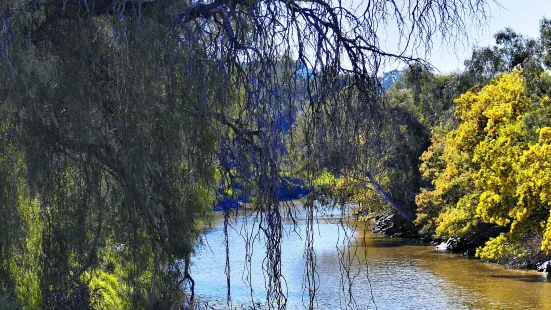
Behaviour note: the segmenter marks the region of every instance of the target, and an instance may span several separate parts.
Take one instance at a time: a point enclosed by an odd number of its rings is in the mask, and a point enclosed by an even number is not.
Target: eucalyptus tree
[[[421,61],[408,51],[430,47],[435,36],[462,37],[470,18],[486,17],[487,1],[475,0],[366,1],[355,10],[341,1],[245,0],[186,1],[176,0],[4,0],[0,2],[0,73],[3,79],[0,86],[1,207],[3,225],[0,234],[0,296],[29,308],[100,307],[168,307],[177,299],[178,283],[193,283],[188,261],[200,234],[200,221],[208,221],[208,209],[216,195],[227,195],[236,183],[246,184],[255,194],[255,209],[261,219],[259,226],[266,239],[267,308],[285,308],[286,300],[281,272],[282,212],[276,197],[282,166],[290,167],[287,146],[293,143],[293,114],[307,111],[304,158],[309,176],[319,171],[318,159],[326,156],[321,141],[353,141],[360,128],[377,133],[378,70],[384,61]],[[392,53],[381,48],[379,37],[386,27],[395,29],[402,38],[402,50]],[[355,105],[337,99],[342,85],[358,90]],[[358,157],[351,153],[341,158],[345,164]],[[308,288],[312,308],[316,286]],[[306,72],[305,78],[297,79],[298,67]]]

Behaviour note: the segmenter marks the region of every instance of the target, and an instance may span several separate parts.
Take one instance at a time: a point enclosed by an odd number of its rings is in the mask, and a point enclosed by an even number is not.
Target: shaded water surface
[[[339,309],[348,306],[363,309],[551,309],[551,280],[542,273],[506,270],[502,267],[464,258],[457,255],[436,252],[432,246],[421,245],[409,240],[390,238],[365,232],[359,225],[354,230],[340,220],[340,210],[317,215],[319,219],[315,224],[314,248],[316,253],[318,283],[316,309]],[[232,222],[228,230],[231,274],[231,302],[234,307],[252,305],[252,300],[262,302],[266,297],[262,267],[265,255],[262,233],[258,234],[253,247],[246,247],[247,242],[254,243],[246,237],[254,233],[254,216],[242,216]],[[206,232],[204,238],[208,245],[201,248],[194,257],[191,271],[196,283],[196,295],[207,301],[217,309],[227,309],[227,292],[225,268],[226,260],[222,217],[218,216],[212,228]],[[284,218],[285,236],[283,241],[282,270],[287,285],[288,309],[304,309],[308,302],[308,292],[304,287],[305,262],[304,255],[306,222],[304,213],[298,212],[294,221]],[[349,297],[347,281],[342,281],[342,273],[348,273],[352,279],[352,301]],[[346,260],[352,262],[349,270],[343,269],[342,253],[346,253]],[[251,269],[246,262],[246,253],[249,253]],[[347,236],[354,236],[349,246]]]

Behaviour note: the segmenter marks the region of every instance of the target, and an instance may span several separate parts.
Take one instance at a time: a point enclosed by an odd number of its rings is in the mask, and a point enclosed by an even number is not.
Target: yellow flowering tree
[[[522,70],[516,70],[493,79],[491,84],[479,90],[471,90],[456,99],[456,116],[460,123],[456,129],[449,132],[444,138],[435,135],[432,146],[423,154],[422,174],[432,179],[433,189],[423,189],[416,199],[418,206],[417,222],[425,233],[432,233],[438,237],[455,236],[469,236],[486,234],[489,227],[502,227],[502,233],[492,238],[482,247],[477,250],[477,257],[493,260],[512,255],[519,256],[527,255],[530,250],[525,246],[537,242],[546,253],[551,252],[551,219],[549,214],[551,207],[551,129],[547,120],[551,114],[549,97],[527,91]],[[549,85],[549,76],[544,71],[537,77],[539,85]]]

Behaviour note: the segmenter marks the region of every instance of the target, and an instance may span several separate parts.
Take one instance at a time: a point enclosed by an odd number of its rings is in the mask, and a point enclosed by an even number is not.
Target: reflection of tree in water
[[[1,2],[0,63],[1,137],[0,146],[5,157],[1,158],[2,218],[7,220],[0,232],[0,278],[5,279],[0,294],[25,306],[50,308],[103,306],[167,308],[179,295],[174,283],[193,284],[187,265],[202,228],[197,223],[208,220],[206,207],[216,200],[241,195],[253,198],[257,229],[248,239],[260,233],[267,239],[265,268],[268,308],[285,308],[284,280],[281,275],[282,209],[278,201],[278,186],[285,174],[298,174],[310,182],[325,168],[342,174],[360,159],[370,159],[367,172],[377,173],[377,158],[385,144],[379,133],[384,119],[378,102],[381,93],[376,77],[379,67],[388,60],[421,61],[406,53],[412,48],[429,47],[437,33],[450,37],[463,36],[468,18],[485,16],[486,1],[415,1],[404,4],[375,0],[364,4],[364,12],[345,9],[340,3],[326,2],[217,0],[212,2],[162,1],[10,1]],[[313,196],[308,197],[306,285],[309,308],[314,307],[316,287],[316,258],[311,246],[315,241]],[[404,51],[392,55],[379,47],[378,28],[395,26],[403,39]],[[349,290],[353,276],[348,266],[355,255],[342,255],[343,290]],[[360,135],[371,139],[360,147],[356,142]],[[342,307],[358,307],[351,298]],[[297,78],[297,64],[296,59],[305,78]],[[183,262],[183,271],[176,262]]]

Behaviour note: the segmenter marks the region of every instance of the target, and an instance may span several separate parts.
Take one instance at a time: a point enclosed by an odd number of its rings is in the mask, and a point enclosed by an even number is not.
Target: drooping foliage
[[[414,214],[415,204],[415,196],[421,187],[430,187],[426,180],[434,179],[434,168],[426,168],[424,180],[419,173],[421,155],[428,147],[431,138],[434,143],[421,159],[430,161],[427,157],[436,152],[441,152],[445,136],[449,131],[457,128],[460,120],[454,116],[455,108],[453,100],[473,87],[482,87],[490,82],[492,78],[501,73],[510,71],[515,66],[526,67],[528,74],[539,72],[537,60],[542,49],[540,42],[523,36],[510,29],[506,29],[495,35],[497,46],[475,49],[471,58],[465,62],[466,69],[460,72],[446,75],[435,74],[422,65],[415,64],[403,71],[403,81],[399,81],[384,94],[385,102],[379,109],[379,122],[375,122],[371,127],[358,130],[357,139],[346,145],[339,143],[334,152],[329,148],[328,154],[343,156],[341,149],[347,150],[358,159],[332,171],[337,177],[334,184],[327,186],[347,200],[357,202],[374,211],[393,209],[407,217],[407,213]],[[421,229],[422,234],[433,234],[435,229],[427,226]],[[347,95],[341,94],[341,100],[354,102]],[[325,167],[335,167],[330,161],[321,165]],[[440,208],[432,212],[432,217],[438,216]],[[432,163],[425,162],[426,167]]]
[[[377,29],[394,21],[400,33],[407,34],[405,46],[428,47],[434,34],[460,35],[470,16],[484,17],[486,1],[414,1],[404,6],[388,1],[373,1],[359,13],[332,1],[268,1],[218,0],[210,2],[174,1],[93,1],[11,0],[0,2],[0,78],[0,199],[1,225],[0,232],[0,298],[27,308],[168,308],[179,299],[181,283],[194,285],[188,266],[201,229],[215,199],[233,198],[237,184],[253,195],[253,207],[262,219],[259,229],[267,239],[265,266],[268,308],[285,307],[285,297],[281,274],[282,229],[278,190],[284,169],[292,170],[293,123],[301,110],[304,116],[304,148],[299,151],[306,162],[304,176],[313,177],[323,170],[319,163],[327,163],[329,140],[334,150],[344,149],[358,139],[360,132],[370,132],[370,140],[359,150],[337,158],[338,166],[366,157],[371,147],[376,146],[380,124],[377,106],[381,92],[375,76],[381,62],[389,59],[409,61],[417,60],[403,51],[394,54],[380,49]],[[355,103],[337,100],[343,86],[354,90]]]

